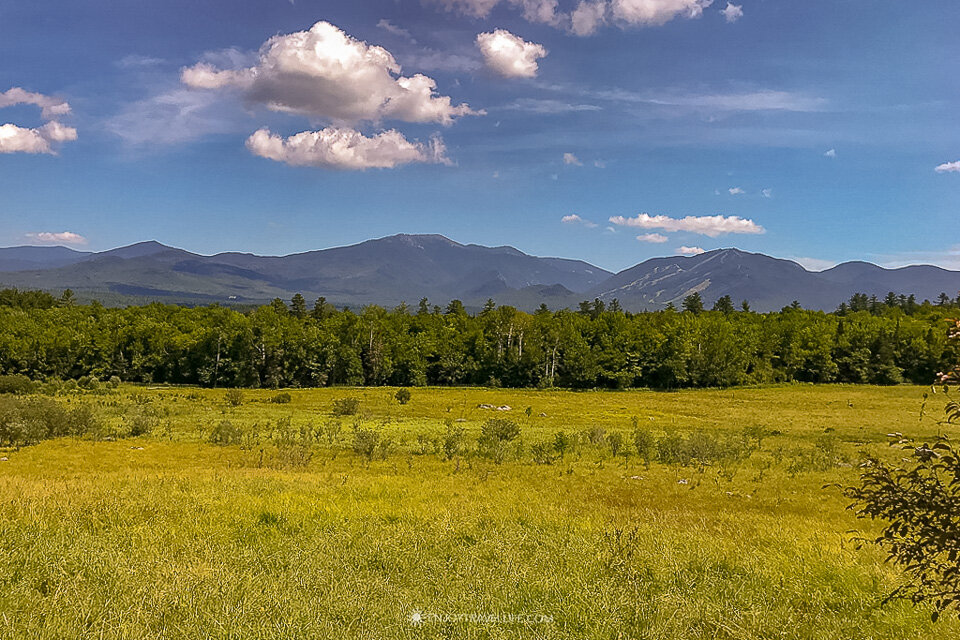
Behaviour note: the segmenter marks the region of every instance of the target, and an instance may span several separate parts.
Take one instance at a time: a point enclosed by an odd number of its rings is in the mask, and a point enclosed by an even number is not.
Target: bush
[[[396,392],[395,397],[398,403],[402,405],[406,405],[410,401],[411,397],[411,392],[405,388],[401,388]]]
[[[332,410],[333,415],[338,416],[353,416],[358,414],[360,409],[360,399],[353,397],[347,397],[334,400]]]
[[[292,397],[290,393],[286,392],[282,392],[277,394],[270,399],[270,402],[277,404],[287,404],[292,401]]]
[[[231,445],[240,443],[243,435],[242,429],[228,420],[223,420],[214,427],[209,438],[211,443],[219,445]]]
[[[649,430],[638,427],[634,429],[632,436],[634,448],[639,458],[644,461],[645,466],[649,468],[651,459],[654,457],[656,448],[656,439]]]
[[[372,460],[380,444],[380,435],[379,431],[355,427],[352,447],[354,452],[366,458],[368,462]]]
[[[562,460],[572,444],[570,438],[565,432],[561,431],[555,434],[553,442],[553,449],[560,458]]]
[[[98,434],[102,429],[102,423],[92,407],[84,404],[70,411],[52,399],[46,398],[32,398],[24,400],[8,400],[0,404],[0,444],[19,447],[37,443],[42,440],[68,436],[77,436],[87,434]]]
[[[228,405],[233,407],[237,407],[242,405],[244,400],[243,392],[239,389],[231,389],[226,392],[225,397],[225,401]]]
[[[119,387],[121,383],[121,379],[115,375],[110,377],[105,386],[109,389],[115,389]]]
[[[7,394],[26,395],[34,392],[37,386],[30,378],[24,375],[17,374],[15,375],[0,375],[0,394]]]
[[[464,450],[464,429],[460,427],[455,427],[451,424],[448,424],[442,445],[444,454],[446,459],[450,460],[462,454]]]
[[[531,448],[531,453],[534,462],[539,465],[551,465],[554,461],[553,453],[554,449],[553,443],[536,443]]]
[[[623,437],[619,432],[615,432],[607,436],[607,443],[613,457],[617,457],[623,449]]]
[[[484,423],[481,428],[483,438],[498,442],[509,442],[514,440],[520,436],[520,427],[516,422],[502,418],[493,418]]]

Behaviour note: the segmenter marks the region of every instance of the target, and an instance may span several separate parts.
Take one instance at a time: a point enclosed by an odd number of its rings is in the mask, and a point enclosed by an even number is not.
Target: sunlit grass
[[[505,390],[413,389],[410,404],[400,406],[389,389],[293,390],[290,404],[269,403],[276,391],[245,391],[241,406],[228,407],[221,390],[123,388],[115,394],[69,396],[61,401],[96,403],[118,434],[131,414],[151,410],[160,417],[150,436],[102,442],[62,438],[2,454],[0,465],[0,637],[5,638],[885,638],[948,638],[960,635],[960,625],[951,620],[932,625],[927,611],[881,602],[901,577],[873,551],[855,551],[847,531],[861,526],[845,508],[845,499],[824,484],[854,482],[861,451],[890,456],[885,434],[894,430],[924,436],[934,429],[918,423],[921,388],[793,387],[681,392],[545,392]],[[773,432],[749,458],[724,471],[678,467],[613,456],[603,445],[581,444],[551,465],[533,465],[528,448],[562,430],[572,434],[598,427],[630,437],[634,419],[655,432],[709,430],[733,434],[753,425]],[[469,454],[453,461],[420,449],[454,424],[474,442],[483,421],[496,415],[521,423],[523,447],[501,465]],[[344,427],[333,443],[316,443],[307,465],[290,465],[277,453],[268,425],[289,416],[293,425],[328,423],[334,398],[360,397],[361,416],[336,418]],[[393,439],[387,458],[368,461],[350,450],[351,426],[356,419]],[[845,462],[822,471],[789,466],[826,433],[839,440]],[[226,418],[251,434],[244,445],[218,446],[206,442],[213,425]],[[476,408],[479,404],[510,405],[504,413]]]

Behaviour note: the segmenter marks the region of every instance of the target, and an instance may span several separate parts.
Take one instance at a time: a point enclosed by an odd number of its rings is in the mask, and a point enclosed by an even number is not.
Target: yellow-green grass
[[[222,390],[125,388],[103,395],[79,394],[59,399],[66,403],[94,402],[120,434],[130,416],[149,411],[162,416],[150,436],[103,442],[65,438],[1,454],[0,471],[0,638],[841,638],[960,638],[960,624],[951,618],[933,625],[926,610],[882,600],[903,578],[874,550],[856,551],[849,530],[876,534],[877,526],[855,520],[838,490],[821,488],[827,484],[856,482],[860,454],[899,456],[884,443],[892,430],[927,437],[936,427],[917,422],[923,388],[793,386],[716,391],[650,392],[570,392],[460,389],[413,389],[410,404],[398,405],[390,389],[292,390],[290,404],[269,403],[276,391],[246,391],[240,407],[227,406]],[[718,472],[613,458],[602,446],[582,444],[552,465],[533,465],[528,448],[562,430],[572,434],[598,427],[630,437],[634,418],[659,435],[668,430],[735,433],[754,425],[775,431],[749,459]],[[350,417],[333,444],[317,444],[307,466],[290,465],[277,455],[267,424],[289,416],[294,426],[329,422],[333,399],[360,397],[362,421],[395,441],[388,457],[368,462],[350,450]],[[499,465],[472,455],[450,462],[435,454],[419,455],[423,442],[445,432],[449,420],[475,438],[484,419],[505,416],[520,422],[525,451]],[[827,432],[837,438],[847,462],[825,470],[791,466]],[[208,444],[211,427],[224,418],[260,435],[241,447]],[[510,405],[509,413],[476,408],[478,404]]]

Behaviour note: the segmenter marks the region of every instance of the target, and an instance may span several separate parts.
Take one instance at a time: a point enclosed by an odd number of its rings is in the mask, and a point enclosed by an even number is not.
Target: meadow
[[[405,405],[390,388],[231,391],[121,385],[115,389],[61,391],[52,398],[64,407],[90,406],[102,422],[93,433],[0,450],[0,638],[524,638],[683,639],[716,638],[918,639],[960,637],[960,623],[950,616],[932,624],[929,610],[883,599],[904,579],[874,548],[857,549],[854,532],[873,535],[880,526],[855,519],[835,484],[854,484],[866,455],[896,459],[903,453],[887,445],[889,432],[931,437],[938,427],[919,418],[924,388],[912,386],[785,385],[721,390],[590,392],[446,388],[413,388]]]

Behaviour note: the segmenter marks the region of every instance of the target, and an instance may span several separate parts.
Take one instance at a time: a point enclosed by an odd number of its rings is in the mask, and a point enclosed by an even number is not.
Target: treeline
[[[702,310],[691,300],[685,310],[630,314],[602,302],[584,303],[578,311],[541,309],[531,314],[489,303],[482,311],[471,316],[457,300],[440,309],[423,300],[417,308],[338,310],[321,298],[310,310],[299,294],[289,305],[279,300],[246,313],[222,306],[191,308],[160,304],[123,308],[73,304],[71,295],[45,299],[21,292],[22,304],[2,304],[19,296],[0,295],[0,374],[23,374],[36,380],[90,377],[149,383],[178,383],[222,387],[298,387],[336,385],[485,385],[518,387],[621,388],[640,387],[663,388],[723,386],[790,381],[894,384],[907,381],[926,385],[958,359],[957,346],[947,343],[947,319],[959,311],[953,304],[918,304],[906,311],[899,303],[871,309],[824,313],[789,307],[780,312],[763,314],[735,310],[728,304],[715,311]]]

